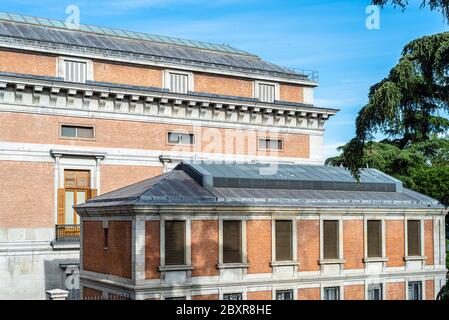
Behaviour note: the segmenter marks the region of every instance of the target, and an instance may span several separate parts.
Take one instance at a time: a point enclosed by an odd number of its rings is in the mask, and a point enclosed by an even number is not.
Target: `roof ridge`
[[[176,37],[167,36],[135,31],[87,24],[80,24],[80,28],[76,29],[72,28],[63,20],[32,16],[15,13],[0,11],[0,21],[5,21],[9,22],[35,25],[69,31],[76,31],[110,36],[134,40],[139,40],[174,45],[184,47],[189,47],[204,50],[250,56],[260,58],[259,56],[226,44],[219,44],[206,41],[193,40]]]
[[[100,195],[99,196],[92,199],[88,200],[89,202],[106,201],[102,199],[102,196],[103,197],[111,193],[117,193],[123,190],[128,188],[132,185],[135,185],[143,183],[147,181],[154,180],[158,180],[156,179],[162,177],[161,179],[150,186],[145,188],[144,188],[142,192],[137,193],[131,197],[119,198],[122,199],[136,199],[136,200],[144,193],[150,189],[161,181],[166,179],[169,175],[170,176],[173,171],[169,171],[171,172],[164,173],[161,175],[148,178],[134,183],[108,192]],[[97,198],[101,198],[98,201]]]

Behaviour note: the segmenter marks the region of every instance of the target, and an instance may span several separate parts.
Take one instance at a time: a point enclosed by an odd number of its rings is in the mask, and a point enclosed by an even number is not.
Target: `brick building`
[[[436,200],[404,188],[401,182],[374,169],[364,169],[359,185],[346,169],[306,165],[226,164],[193,162],[179,164],[173,171],[103,195],[77,207],[82,226],[81,265],[81,282],[84,298],[124,297],[134,299],[231,299],[365,300],[433,300],[445,282],[446,269],[445,232],[445,208]]]
[[[255,55],[227,46],[93,26],[82,25],[77,28],[59,21],[13,14],[0,13],[0,203],[0,299],[19,298],[44,298],[46,289],[65,288],[67,283],[72,284],[73,295],[77,295],[75,283],[79,264],[79,218],[72,207],[94,196],[167,172],[182,160],[217,159],[248,162],[323,164],[322,153],[324,122],[338,110],[316,107],[313,100],[313,90],[318,85],[315,73],[295,71],[265,61]]]

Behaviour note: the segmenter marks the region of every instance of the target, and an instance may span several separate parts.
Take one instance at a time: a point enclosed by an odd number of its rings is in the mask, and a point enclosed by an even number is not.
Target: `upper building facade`
[[[0,13],[0,200],[2,204],[0,215],[0,298],[44,298],[46,289],[64,288],[65,277],[75,274],[79,258],[79,217],[72,207],[94,196],[158,175],[171,169],[182,160],[215,159],[243,162],[266,162],[322,164],[324,123],[339,110],[315,106],[313,93],[318,81],[316,73],[295,71],[266,61],[257,56],[226,45],[220,45],[86,25],[75,27],[60,21],[12,14]]]

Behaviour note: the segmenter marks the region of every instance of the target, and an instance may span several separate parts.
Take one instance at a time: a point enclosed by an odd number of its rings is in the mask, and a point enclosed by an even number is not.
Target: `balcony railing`
[[[55,227],[56,241],[67,242],[79,242],[80,240],[80,225],[56,225]]]

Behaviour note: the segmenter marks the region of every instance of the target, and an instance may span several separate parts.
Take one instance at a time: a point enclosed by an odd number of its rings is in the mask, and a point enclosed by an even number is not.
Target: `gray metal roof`
[[[110,56],[118,52],[128,55],[143,55],[151,60],[160,61],[166,60],[175,63],[205,65],[212,67],[231,68],[239,68],[243,71],[252,72],[263,71],[277,76],[302,79],[316,82],[316,72],[300,72],[265,61],[257,56],[227,45],[220,45],[202,42],[148,34],[88,25],[80,25],[79,29],[75,29],[63,21],[0,12],[0,37],[36,41],[53,44],[60,44],[72,47],[89,48],[102,51]]]
[[[156,206],[165,205],[210,206],[216,207],[229,206],[315,207],[404,208],[444,208],[437,200],[407,189],[403,188],[401,183],[395,179],[376,170],[366,169],[362,171],[361,188],[346,169],[333,167],[298,165],[280,165],[277,172],[270,177],[259,174],[261,168],[269,166],[260,164],[222,164],[190,163],[186,162],[180,164],[171,172],[105,194],[90,200],[77,208],[98,208],[120,206]],[[255,187],[249,187],[243,184],[237,185],[233,182],[223,187],[221,180],[215,186],[216,178],[233,179],[244,176],[255,181],[260,180],[267,184]],[[284,184],[271,182],[282,181],[306,181],[306,184],[298,184],[291,188]]]
[[[207,162],[195,163],[182,163],[176,168],[186,171],[202,185],[209,187],[272,189],[311,190],[334,190],[357,191],[372,191],[393,192],[402,190],[402,183],[399,181],[374,169],[367,169],[362,171],[361,176],[360,183],[357,183],[349,171],[344,168],[336,167],[328,167],[308,165],[295,165],[277,164],[273,165],[261,164],[249,164],[205,163]]]

